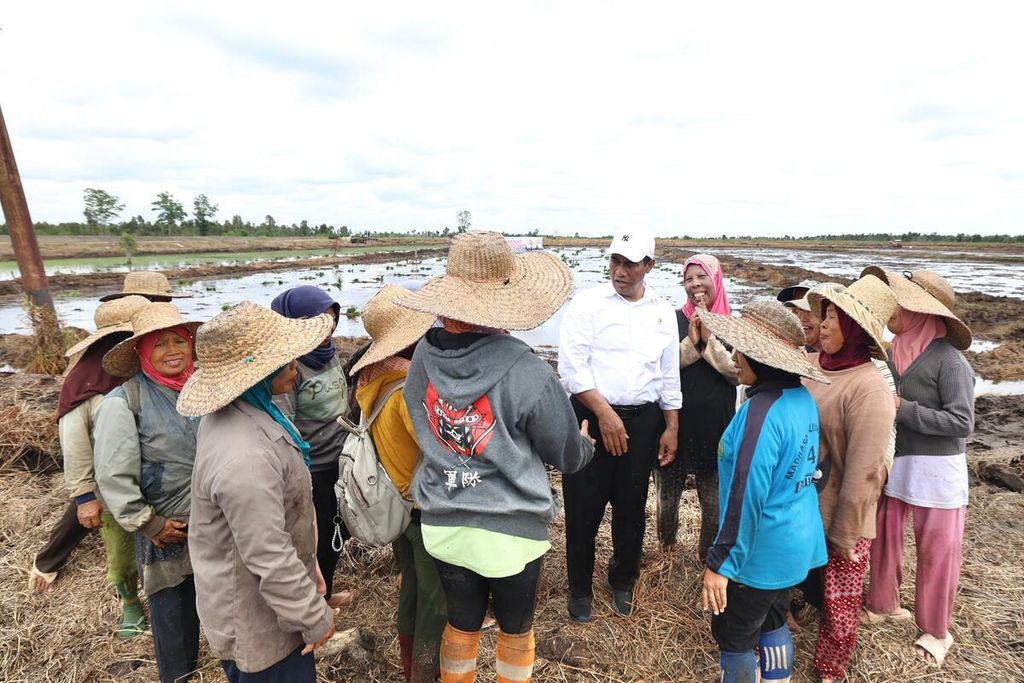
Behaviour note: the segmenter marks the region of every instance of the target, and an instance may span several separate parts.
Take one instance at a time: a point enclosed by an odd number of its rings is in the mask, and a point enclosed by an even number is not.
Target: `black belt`
[[[621,416],[633,415],[658,404],[651,402],[641,404],[635,405],[627,405],[623,406],[617,405],[612,405],[611,407],[615,413]]]

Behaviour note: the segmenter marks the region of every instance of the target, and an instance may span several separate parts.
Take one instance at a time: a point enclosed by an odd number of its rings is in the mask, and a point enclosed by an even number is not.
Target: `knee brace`
[[[793,640],[788,625],[784,624],[773,631],[762,633],[759,640],[760,666],[762,680],[769,681],[788,681],[793,671],[793,659],[794,649]]]
[[[745,652],[732,652],[720,651],[720,665],[722,673],[722,683],[756,683],[757,660],[753,650]]]

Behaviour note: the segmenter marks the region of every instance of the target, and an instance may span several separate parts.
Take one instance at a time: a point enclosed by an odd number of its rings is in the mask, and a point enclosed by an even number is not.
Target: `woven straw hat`
[[[316,348],[334,330],[335,320],[331,314],[323,314],[312,318],[290,319],[260,305],[245,301],[218,315],[203,326],[196,337],[197,368],[180,392],[177,404],[178,413],[188,416],[202,416],[216,411],[228,404],[274,371]]]
[[[158,300],[174,298],[185,298],[193,296],[187,293],[182,294],[173,292],[167,278],[163,273],[152,271],[132,271],[125,275],[122,292],[110,294],[101,297],[99,301],[108,301],[131,295],[137,295]]]
[[[351,368],[350,375],[354,375],[361,369],[371,364],[392,356],[415,343],[429,330],[436,320],[436,315],[416,311],[397,305],[394,300],[410,293],[406,288],[393,284],[384,286],[364,307],[361,314],[363,325],[372,338],[372,343],[365,353]]]
[[[131,316],[132,336],[114,346],[103,358],[103,368],[110,375],[124,377],[132,376],[141,370],[141,366],[135,350],[140,339],[148,333],[182,325],[186,327],[193,336],[201,323],[193,321],[186,321],[182,318],[180,310],[174,304],[166,302],[148,302]]]
[[[955,293],[947,281],[935,272],[927,270],[906,271],[902,273],[882,269],[876,266],[870,266],[862,271],[862,276],[868,274],[874,275],[888,284],[896,296],[899,306],[910,311],[944,317],[947,330],[946,339],[956,348],[962,350],[969,348],[973,340],[971,329],[952,312],[955,304]]]
[[[743,307],[739,317],[715,314],[698,308],[701,323],[706,325],[711,333],[744,355],[766,365],[799,375],[826,384],[831,383],[809,360],[804,350],[804,336],[797,318],[779,302],[774,300],[753,301]]]
[[[872,356],[886,361],[886,343],[884,339],[884,328],[896,308],[897,302],[896,297],[890,288],[876,276],[870,274],[860,278],[847,287],[834,283],[823,283],[810,290],[807,297],[812,309],[820,312],[822,300],[828,300],[842,310],[867,332],[874,342],[871,350]]]
[[[428,281],[418,292],[407,294],[395,300],[397,304],[415,310],[471,324],[506,330],[526,330],[535,328],[551,317],[570,295],[573,283],[572,273],[558,258],[549,252],[537,251],[515,256],[502,235],[492,232],[465,232],[454,237],[449,248],[445,274]]]
[[[101,303],[94,313],[94,322],[96,326],[96,331],[75,344],[66,351],[66,356],[70,357],[84,351],[101,339],[111,334],[122,332],[133,333],[131,321],[132,315],[142,307],[149,305],[150,301],[143,297],[130,295],[112,301]]]

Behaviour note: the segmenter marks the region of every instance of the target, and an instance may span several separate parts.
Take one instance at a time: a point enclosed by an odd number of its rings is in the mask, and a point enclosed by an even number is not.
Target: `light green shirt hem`
[[[432,557],[446,563],[466,568],[487,578],[504,578],[521,573],[526,565],[545,554],[551,548],[550,541],[529,539],[479,528],[455,526],[433,526],[423,523],[421,528],[424,547]]]

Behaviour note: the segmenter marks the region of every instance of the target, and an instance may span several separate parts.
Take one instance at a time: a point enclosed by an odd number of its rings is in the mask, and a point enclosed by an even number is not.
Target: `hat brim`
[[[824,283],[809,291],[807,299],[812,311],[821,311],[821,301],[826,300],[834,304],[843,311],[860,327],[870,336],[874,343],[870,349],[872,357],[877,358],[884,361],[888,359],[886,352],[888,345],[884,339],[883,332],[885,325],[885,321],[879,321],[868,308],[845,290],[838,289],[831,283]]]
[[[275,329],[267,329],[258,341],[259,347],[254,353],[239,360],[233,357],[223,362],[217,362],[209,359],[199,362],[193,374],[183,387],[178,397],[177,408],[182,415],[197,417],[215,412],[230,403],[271,373],[319,346],[334,328],[335,322],[332,316],[324,314],[314,318],[290,319],[279,316],[280,320]],[[197,339],[197,346],[203,346],[203,338]],[[204,357],[210,356],[207,352],[199,350]],[[237,344],[245,344],[247,340],[237,340]]]
[[[572,273],[559,258],[547,252],[538,251],[516,256],[513,274],[505,281],[481,282],[445,274],[428,281],[420,290],[392,300],[397,304],[410,309],[471,324],[506,330],[529,330],[541,325],[554,314],[571,294],[573,283]]]
[[[789,372],[825,384],[831,383],[808,358],[803,348],[790,346],[786,341],[770,334],[742,317],[714,314],[702,309],[697,309],[702,324],[707,326],[709,332],[744,355],[768,366]]]
[[[109,301],[134,295],[144,297],[148,299],[152,297],[161,297],[169,299],[178,298],[190,298],[194,295],[190,293],[185,293],[181,294],[177,293],[153,292],[132,291],[126,292],[119,292],[106,295],[97,299],[101,302]]]
[[[874,275],[887,284],[895,295],[899,306],[907,310],[918,313],[938,316],[943,318],[947,329],[946,340],[958,350],[964,350],[970,347],[973,341],[973,335],[969,327],[954,314],[948,307],[922,287],[916,284],[898,272],[885,270],[876,266],[869,266],[863,270],[861,276],[869,274]]]
[[[811,308],[806,296],[782,302],[784,306],[795,308],[807,312],[811,312]]]
[[[368,349],[352,367],[349,374],[353,376],[362,369],[396,354],[416,343],[433,325],[437,318],[434,314],[424,313],[401,307],[402,319],[396,323],[391,331],[380,339],[373,339]]]
[[[120,342],[104,355],[102,363],[104,370],[110,375],[120,377],[130,377],[142,370],[136,351],[137,344],[141,338],[152,332],[183,326],[188,329],[193,338],[193,355],[196,330],[203,324],[195,321],[179,321],[168,324],[140,330],[124,341]]]
[[[133,330],[130,322],[103,327],[74,344],[66,351],[65,356],[69,358],[77,354],[86,350],[100,340],[112,334],[119,333],[127,333],[131,334]]]

